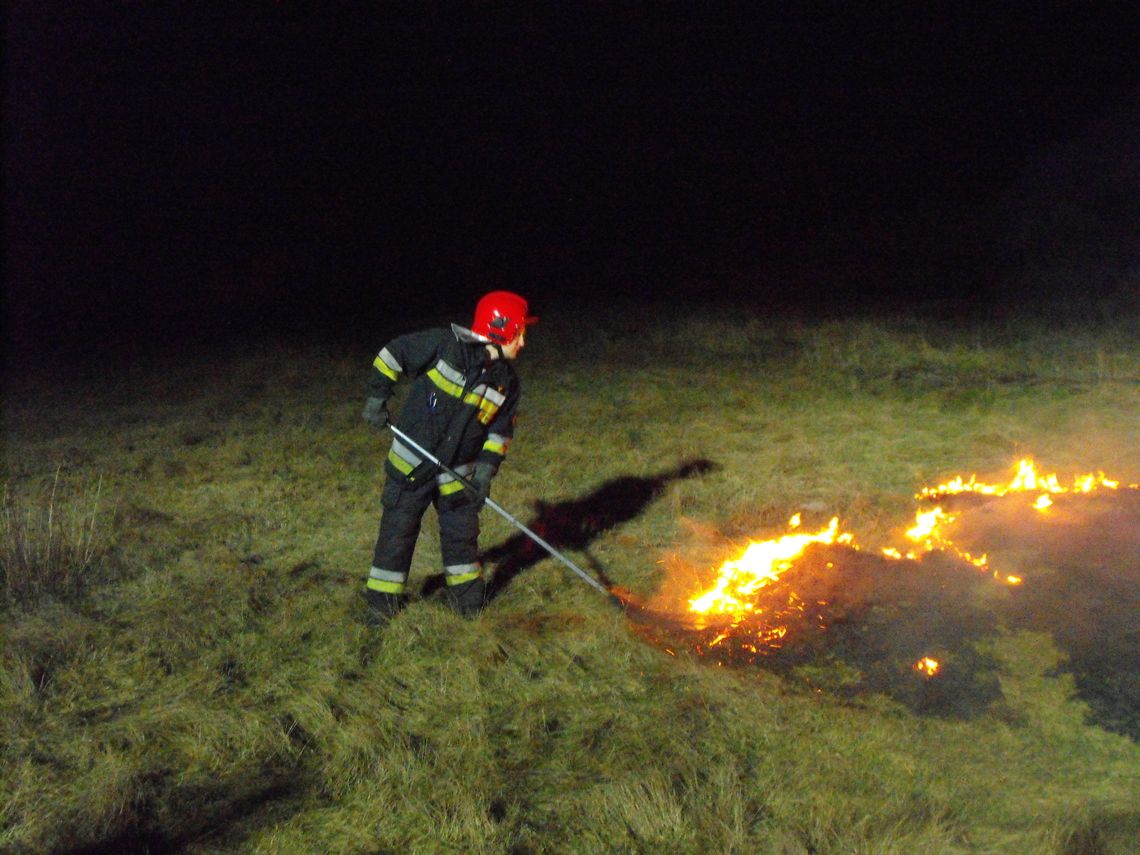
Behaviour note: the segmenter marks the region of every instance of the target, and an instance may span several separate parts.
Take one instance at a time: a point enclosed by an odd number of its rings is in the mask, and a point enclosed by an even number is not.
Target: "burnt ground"
[[[1009,586],[963,561],[943,553],[929,554],[919,561],[898,561],[844,547],[813,547],[763,595],[764,616],[739,624],[720,640],[726,625],[704,625],[656,612],[631,610],[636,630],[654,644],[687,648],[727,666],[763,668],[849,697],[880,692],[901,702],[918,714],[958,718],[979,716],[1002,698],[1000,666],[980,642],[997,638],[1003,630],[1030,630],[1048,633],[1065,658],[1057,670],[1072,673],[1078,696],[1089,705],[1089,722],[1137,740],[1140,734],[1140,489],[1084,496],[1060,496],[1046,515],[1032,509],[1025,496],[984,499],[962,496],[954,510],[961,515],[953,530],[956,544],[976,555],[987,551],[993,569],[1022,577],[1021,585]],[[758,636],[775,623],[788,626],[784,637],[758,644]],[[913,667],[922,656],[939,660],[941,668],[930,677]]]

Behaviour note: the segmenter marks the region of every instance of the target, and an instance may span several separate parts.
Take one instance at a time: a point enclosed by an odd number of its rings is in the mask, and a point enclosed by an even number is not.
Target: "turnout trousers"
[[[448,592],[453,604],[466,611],[464,601],[476,595],[482,605],[483,587],[478,555],[479,513],[473,494],[468,489],[448,490],[429,477],[419,484],[389,473],[382,493],[382,514],[367,586],[368,590],[398,596],[404,592],[423,516],[429,505],[434,504],[439,522],[441,555]]]

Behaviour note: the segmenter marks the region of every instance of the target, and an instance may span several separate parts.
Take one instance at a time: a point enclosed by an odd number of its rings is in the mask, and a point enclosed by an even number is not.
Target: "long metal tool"
[[[579,567],[540,536],[520,521],[495,501],[488,497],[484,503],[490,507],[577,575],[588,584],[624,608],[626,603]],[[424,459],[435,465],[461,483],[464,488],[474,490],[474,485],[390,422],[387,426],[399,439]]]

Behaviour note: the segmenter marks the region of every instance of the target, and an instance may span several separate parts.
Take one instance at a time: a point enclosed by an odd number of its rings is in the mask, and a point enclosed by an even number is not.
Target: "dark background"
[[[777,13],[700,14],[703,3],[608,7],[568,3],[558,12],[473,3],[461,9],[415,4],[305,8],[283,1],[213,4],[9,3],[4,20],[4,224],[5,344],[10,357],[205,348],[227,339],[353,340],[436,316],[465,321],[478,294],[502,286],[527,294],[537,312],[566,306],[605,315],[616,297],[662,300],[661,312],[726,299],[763,311],[938,305],[946,312],[999,312],[1029,303],[1084,314],[1134,307],[1140,240],[1140,75],[1133,4],[913,4],[788,4]]]

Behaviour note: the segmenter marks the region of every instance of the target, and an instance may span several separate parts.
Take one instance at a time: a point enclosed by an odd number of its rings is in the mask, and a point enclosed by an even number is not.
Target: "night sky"
[[[678,308],[724,297],[757,306],[891,304],[948,297],[977,306],[1015,298],[1008,283],[1026,262],[1025,222],[1057,217],[1074,186],[1093,187],[1095,215],[1082,240],[1112,221],[1118,247],[1137,235],[1140,89],[1133,4],[1040,4],[1015,13],[1002,4],[790,4],[777,14],[710,15],[705,4],[651,4],[652,13],[575,3],[548,12],[476,3],[459,12],[430,4],[374,4],[367,15],[319,3],[316,11],[283,1],[222,4],[8,3],[4,25],[4,142],[5,344],[18,353],[129,348],[172,342],[191,348],[224,338],[351,338],[379,325],[389,329],[432,315],[465,318],[478,294],[499,286],[521,291],[538,310],[572,302],[604,313],[613,295],[673,300]]]

